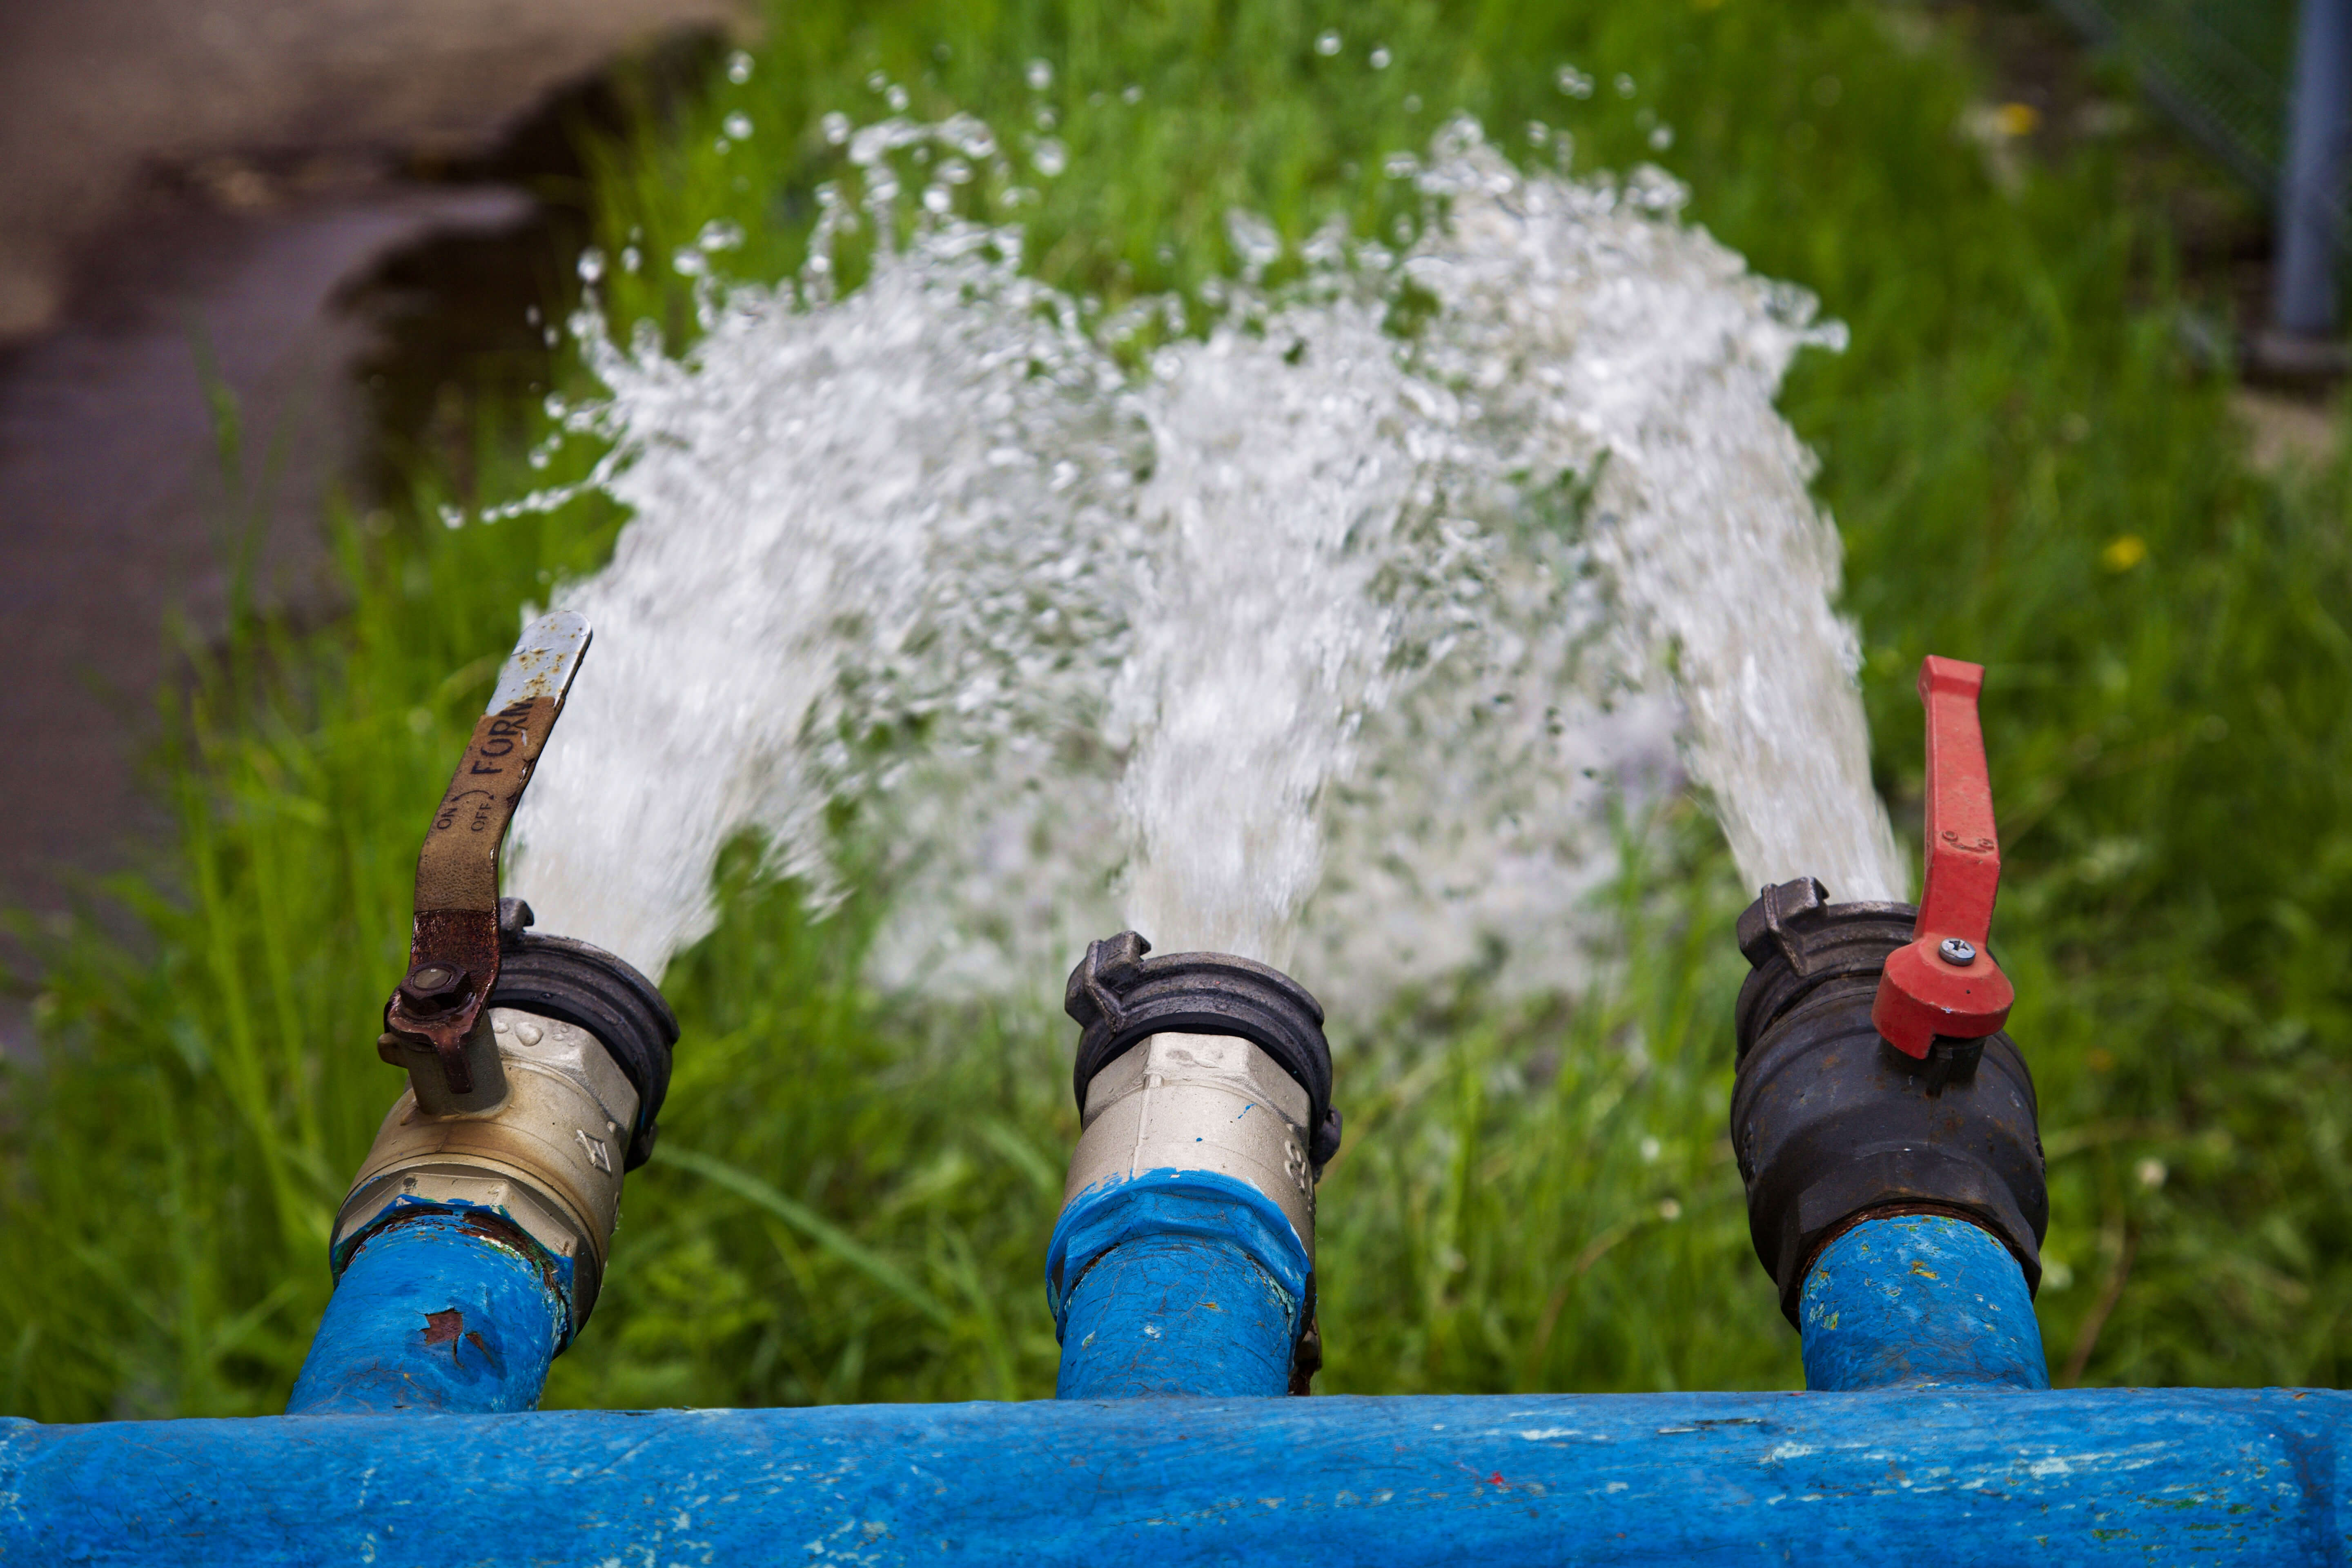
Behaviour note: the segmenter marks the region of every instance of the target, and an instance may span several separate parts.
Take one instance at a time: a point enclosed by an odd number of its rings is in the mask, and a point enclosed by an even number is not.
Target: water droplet
[[[753,132],[753,123],[748,115],[739,110],[728,114],[721,124],[726,136],[739,142],[748,140]]]
[[[1049,62],[1042,58],[1032,58],[1025,67],[1024,75],[1026,83],[1032,90],[1043,91],[1051,85],[1054,75],[1053,68]]]
[[[1060,141],[1050,137],[1039,140],[1032,151],[1032,164],[1040,174],[1049,178],[1057,176],[1066,171],[1067,164],[1067,151]]]
[[[576,263],[577,275],[583,282],[593,286],[601,279],[604,273],[605,264],[603,253],[592,245],[583,250]]]
[[[1243,264],[1244,276],[1254,279],[1281,257],[1284,247],[1279,234],[1271,222],[1260,215],[1237,208],[1229,211],[1226,217],[1226,231],[1229,243]]]
[[[1139,84],[1130,84],[1122,89],[1120,96],[1123,102],[1130,106],[1139,103],[1143,96],[1143,89]]]
[[[1391,62],[1392,57],[1390,50],[1384,46],[1373,47],[1368,59],[1371,68],[1375,70],[1385,70]]]
[[[727,67],[727,74],[730,81],[737,85],[745,84],[751,79],[754,62],[750,53],[738,49],[730,56]]]
[[[1613,87],[1620,98],[1632,99],[1638,89],[1634,79],[1630,74],[1620,72],[1613,79]]]
[[[893,113],[902,113],[906,111],[911,100],[905,87],[894,84],[887,91],[886,101]]]
[[[1319,35],[1315,41],[1315,47],[1318,54],[1327,58],[1338,56],[1342,45],[1341,36],[1335,30],[1327,30]]]
[[[1595,87],[1594,79],[1572,65],[1562,64],[1555,74],[1556,86],[1560,92],[1571,98],[1580,100],[1591,98]]]
[[[1661,124],[1653,129],[1648,137],[1648,143],[1654,151],[1664,152],[1674,146],[1675,133],[1671,126]]]
[[[852,130],[852,121],[846,114],[836,110],[828,112],[822,117],[820,124],[824,140],[829,145],[839,146],[849,141]]]

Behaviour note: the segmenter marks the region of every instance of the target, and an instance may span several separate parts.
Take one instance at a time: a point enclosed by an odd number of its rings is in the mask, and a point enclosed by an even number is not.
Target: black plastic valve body
[[[1830,903],[1820,881],[1806,878],[1766,889],[1738,921],[1739,947],[1752,966],[1737,1004],[1738,1065],[1729,1126],[1748,1202],[1752,1241],[1793,1325],[1806,1273],[1826,1243],[1863,1218],[1905,1213],[1947,1213],[1979,1225],[2016,1256],[2031,1290],[2040,1284],[2039,1246],[2047,1229],[2048,1204],[2033,1085],[2022,1058],[2005,1032],[1975,1041],[1937,1040],[1927,1061],[1916,1061],[1888,1046],[1871,1024],[1871,1008],[1887,956],[1912,940],[1916,910],[1906,903]]]

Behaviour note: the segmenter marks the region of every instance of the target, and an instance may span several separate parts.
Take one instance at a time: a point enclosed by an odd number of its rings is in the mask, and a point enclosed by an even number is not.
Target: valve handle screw
[[[1947,963],[1964,967],[1973,963],[1977,955],[1977,951],[1973,944],[1962,938],[1951,937],[1943,940],[1938,946],[1938,955]]]
[[[441,1011],[464,994],[465,973],[453,965],[443,962],[428,961],[415,965],[402,981],[400,989],[403,995],[412,1006],[425,1012]]]

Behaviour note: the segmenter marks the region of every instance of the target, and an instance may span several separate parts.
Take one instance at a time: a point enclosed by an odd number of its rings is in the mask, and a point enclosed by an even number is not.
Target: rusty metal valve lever
[[[500,1069],[497,1049],[488,1044],[484,1013],[500,968],[499,858],[508,828],[592,639],[588,622],[579,614],[558,611],[530,625],[501,668],[492,695],[425,835],[417,867],[409,966],[386,1004],[379,1053],[387,1062],[409,1070],[422,1104],[439,1111],[468,1099],[497,1098]]]
[[[1927,1059],[1937,1037],[1976,1041],[2000,1031],[2014,1002],[2014,987],[1988,952],[1987,939],[1998,891],[2000,863],[1978,701],[1985,673],[1979,665],[1929,655],[1923,664],[1917,686],[1926,710],[1926,880],[1911,942],[1887,958],[1871,1013],[1872,1023],[1888,1044],[1914,1059]]]

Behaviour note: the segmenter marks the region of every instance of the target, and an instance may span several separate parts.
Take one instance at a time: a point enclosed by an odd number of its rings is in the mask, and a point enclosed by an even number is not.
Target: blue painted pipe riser
[[[1945,1215],[1914,1215],[1863,1222],[1829,1243],[1806,1277],[1801,1301],[1802,1352],[1809,1389],[1851,1392],[1901,1387],[2048,1389],[2047,1362],[2022,1268],[2001,1242],[1978,1226]]]
[[[1048,1246],[1048,1295],[1063,1348],[1056,1393],[1065,1399],[1286,1394],[1308,1296],[1311,1268],[1306,1246],[1279,1206],[1248,1183],[1212,1172],[1158,1170],[1081,1192],[1065,1209]]]
[[[2351,1394],[2179,1389],[2154,1392],[1814,1394],[1103,1402],[463,1416],[271,1418],[58,1426],[0,1423],[0,1562],[253,1567],[370,1561],[379,1568],[671,1563],[725,1565],[843,1559],[877,1564],[959,1560],[1124,1568],[1129,1564],[1553,1564],[1562,1563],[2346,1563],[2352,1518]]]
[[[1094,1265],[1078,1289],[1067,1315],[1055,1396],[1065,1399],[1277,1395],[1288,1394],[1300,1302],[1238,1247],[1195,1237],[1166,1236],[1123,1244]]]
[[[289,1415],[347,1415],[412,1411],[495,1415],[535,1409],[563,1331],[565,1305],[543,1262],[484,1234],[458,1214],[429,1213],[404,1219],[369,1236],[348,1259],[288,1404]]]

